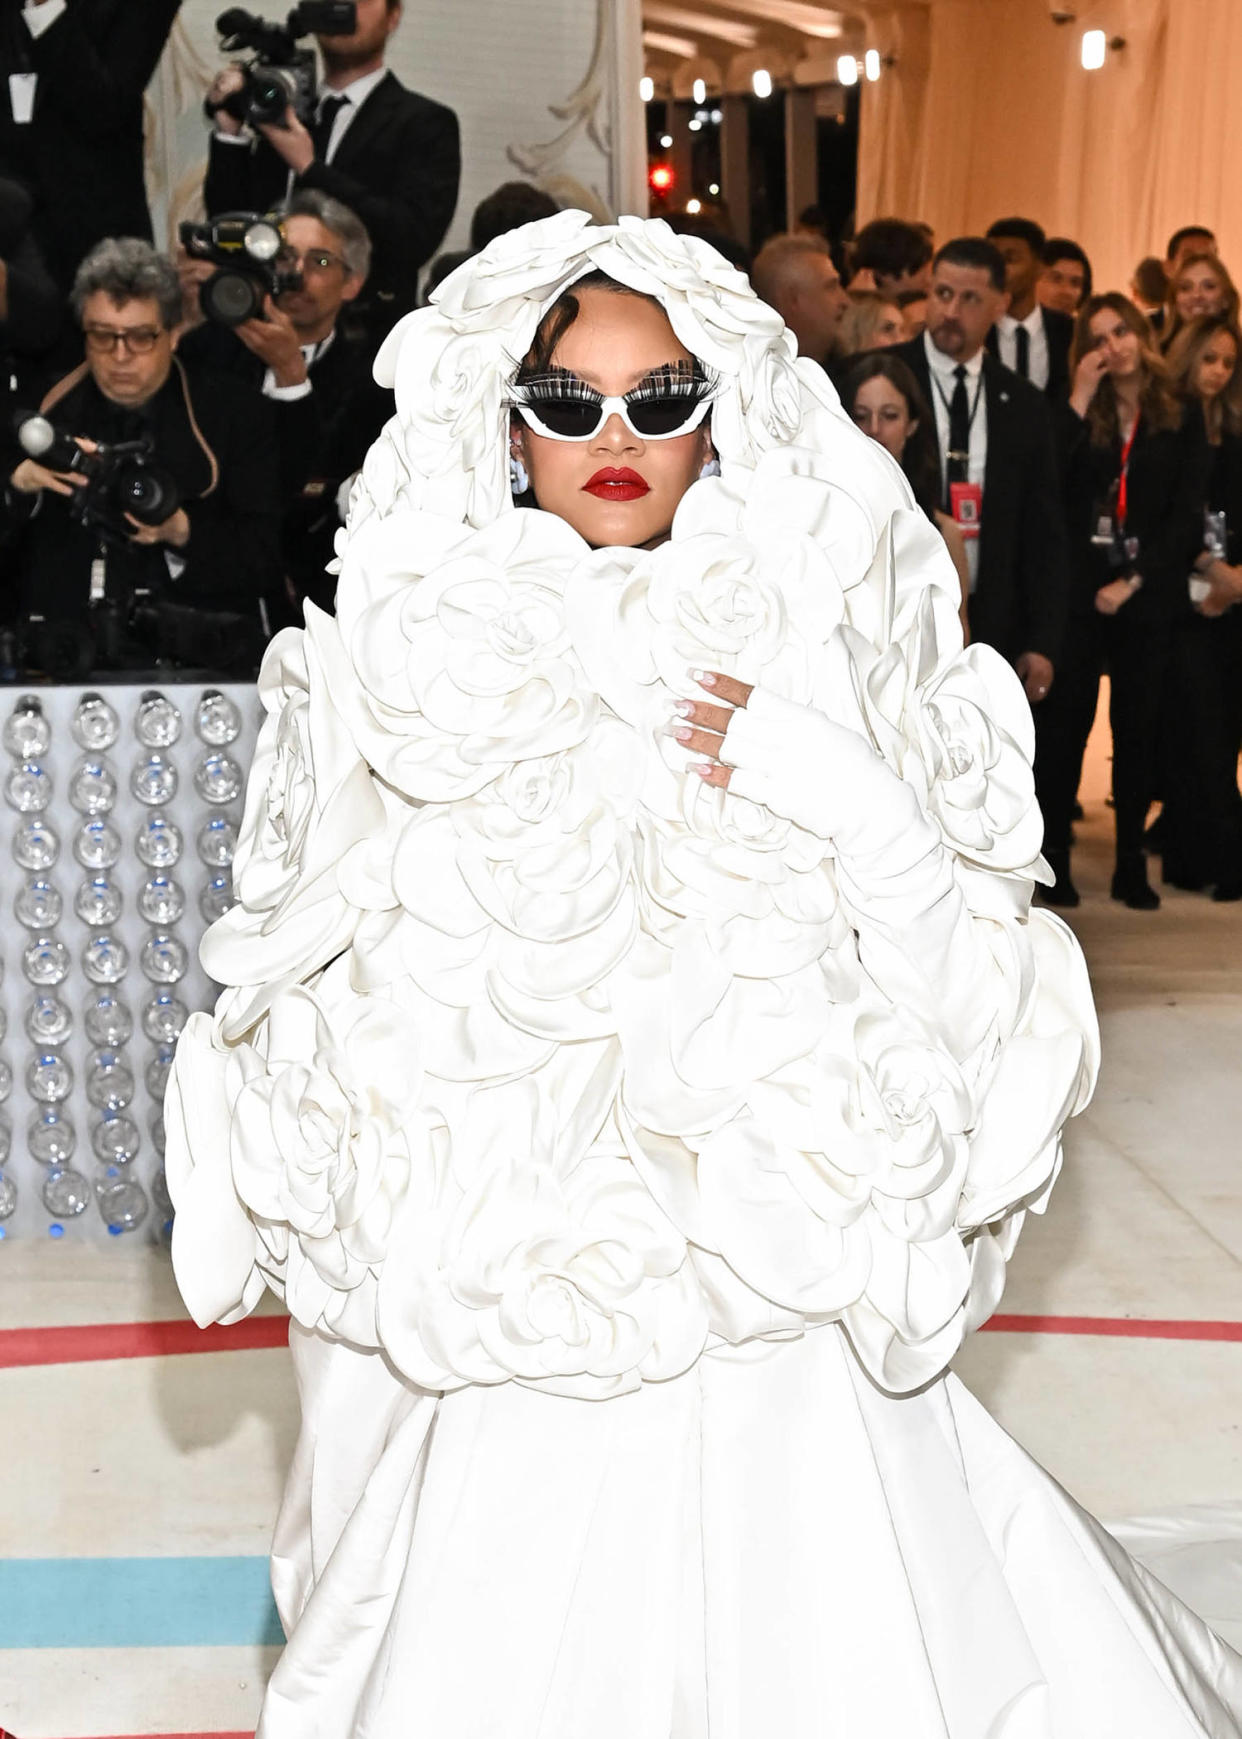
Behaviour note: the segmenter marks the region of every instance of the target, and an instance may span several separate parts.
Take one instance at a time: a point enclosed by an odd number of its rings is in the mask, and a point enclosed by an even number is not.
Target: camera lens
[[[205,282],[200,289],[200,307],[208,319],[227,326],[235,326],[261,312],[264,294],[263,286],[254,279],[240,272],[222,269]]]

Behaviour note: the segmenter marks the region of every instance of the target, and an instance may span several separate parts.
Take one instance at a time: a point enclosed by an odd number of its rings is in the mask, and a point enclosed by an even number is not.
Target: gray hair
[[[120,238],[110,237],[98,243],[82,261],[75,275],[70,298],[74,313],[80,324],[86,302],[93,294],[103,291],[117,307],[133,300],[154,300],[158,305],[162,325],[170,330],[176,327],[182,316],[182,292],[174,264],[147,241],[130,237]]]
[[[370,271],[372,247],[369,233],[359,217],[344,203],[317,189],[307,188],[298,191],[279,209],[282,217],[305,216],[313,218],[339,239],[342,257],[350,274],[365,279]]]

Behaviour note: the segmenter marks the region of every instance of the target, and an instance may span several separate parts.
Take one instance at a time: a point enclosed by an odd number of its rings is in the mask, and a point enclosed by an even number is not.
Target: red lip
[[[650,492],[650,487],[640,475],[627,468],[604,468],[599,471],[583,486],[585,491],[602,500],[613,501],[630,501],[639,499]]]

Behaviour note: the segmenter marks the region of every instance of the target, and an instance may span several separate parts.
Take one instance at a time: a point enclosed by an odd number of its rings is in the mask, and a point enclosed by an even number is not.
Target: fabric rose
[[[502,1091],[503,1124],[489,1121],[485,1163],[455,1204],[407,1212],[400,1227],[404,1259],[386,1267],[379,1296],[386,1351],[410,1379],[433,1390],[514,1379],[559,1393],[600,1399],[677,1375],[698,1358],[707,1335],[707,1314],[690,1268],[687,1247],[620,1153],[594,1150],[566,1163],[557,1164],[556,1111],[524,1085],[522,1092]]]
[[[308,605],[308,631],[283,630],[269,646],[259,678],[259,695],[267,715],[256,745],[234,863],[235,905],[204,934],[200,956],[209,975],[219,983],[253,989],[231,1002],[225,1036],[235,1036],[252,1024],[281,986],[309,975],[348,945],[360,915],[342,887],[386,824],[385,805],[333,698],[348,692],[348,669],[332,619]]]

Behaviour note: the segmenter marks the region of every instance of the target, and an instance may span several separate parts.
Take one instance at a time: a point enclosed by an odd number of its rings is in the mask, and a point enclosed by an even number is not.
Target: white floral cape
[[[235,869],[238,905],[206,934],[202,959],[225,990],[213,1015],[194,1015],[181,1041],[165,1105],[177,1279],[198,1322],[240,1318],[270,1285],[301,1324],[384,1354],[411,1383],[433,1391],[512,1380],[599,1399],[684,1372],[706,1349],[840,1322],[873,1379],[896,1392],[931,1380],[996,1303],[1025,1209],[1042,1206],[1059,1166],[1061,1125],[1090,1097],[1098,1048],[1087,976],[1071,932],[1029,900],[1040,865],[1029,708],[1011,670],[986,646],[961,650],[953,566],[894,463],[851,425],[821,369],[799,360],[784,325],[712,249],[653,220],[600,227],[570,211],[497,240],[392,333],[376,369],[396,386],[397,414],[368,456],[342,536],[337,618],[316,611],[271,643],[259,684],[265,710]],[[844,900],[830,845],[753,803],[703,786],[661,727],[695,667],[720,669],[822,710],[868,737],[936,822],[991,964],[984,1041],[959,1055],[935,997],[899,996],[864,966],[868,911]],[[661,300],[681,341],[722,376],[711,424],[723,474],[692,486],[661,549],[591,548],[558,517],[513,507],[508,486],[506,385],[551,300],[593,268]]]

